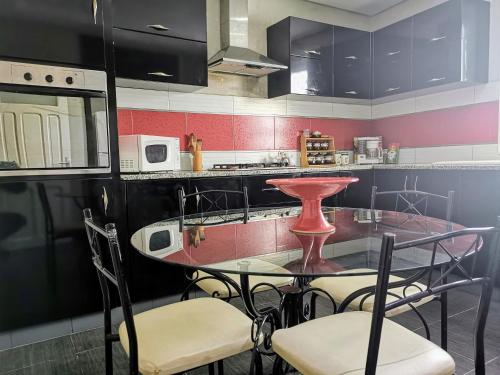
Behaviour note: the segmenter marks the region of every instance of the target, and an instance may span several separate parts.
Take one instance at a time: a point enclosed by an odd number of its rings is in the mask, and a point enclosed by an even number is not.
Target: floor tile
[[[77,362],[83,375],[105,375],[105,360],[104,347],[100,347],[77,354]],[[128,374],[128,361],[127,356],[119,344],[113,346],[113,353],[114,375],[124,375]]]
[[[5,375],[81,375],[81,371],[78,365],[75,357],[74,359],[65,361],[50,361],[44,362],[20,369],[5,373]]]

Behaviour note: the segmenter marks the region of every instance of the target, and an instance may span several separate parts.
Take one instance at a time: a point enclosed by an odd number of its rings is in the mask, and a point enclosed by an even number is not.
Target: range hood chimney
[[[248,0],[220,0],[221,38],[221,43],[222,49],[208,60],[208,70],[212,72],[235,74],[239,75],[259,77],[281,70],[289,68],[287,66],[254,51],[248,48]]]

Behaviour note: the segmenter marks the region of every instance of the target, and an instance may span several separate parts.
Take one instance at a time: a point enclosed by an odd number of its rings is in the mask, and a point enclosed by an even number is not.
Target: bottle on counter
[[[395,164],[399,163],[400,145],[399,143],[390,143],[387,150],[386,163],[389,164]]]

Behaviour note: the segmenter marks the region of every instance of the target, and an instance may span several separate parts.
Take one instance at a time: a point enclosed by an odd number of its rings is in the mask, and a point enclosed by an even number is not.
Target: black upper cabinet
[[[118,29],[114,29],[113,33],[115,45],[116,71],[117,76],[137,80],[187,84],[201,86],[207,84],[207,64],[206,43],[186,40]]]
[[[454,82],[486,82],[488,78],[489,36],[489,2],[481,0],[451,0],[443,4],[416,15],[413,21],[413,89],[421,89]]]
[[[288,66],[288,69],[270,75],[268,79],[268,87],[269,97],[273,97],[291,94],[299,94],[317,96],[333,96],[333,26],[326,24],[293,17],[289,17],[268,28],[267,32],[268,56]]]
[[[2,5],[0,9],[0,57],[16,59],[28,59],[34,61],[73,65],[83,67],[101,69],[105,66],[104,51],[102,5],[100,0],[96,1],[96,13],[94,19],[94,0],[14,0]]]
[[[334,96],[339,97],[359,99],[368,99],[371,95],[371,33],[344,27],[334,26]]]
[[[206,86],[208,81],[207,56],[206,0],[175,1],[171,0],[113,0],[114,16],[114,27],[113,32],[117,77],[139,81],[146,81],[183,84],[198,86]]]
[[[198,41],[207,42],[206,13],[206,0],[186,0],[182,1],[174,0],[113,0],[113,16],[114,27],[119,28],[162,35]]]
[[[413,18],[409,18],[379,30],[373,33],[373,96],[377,98],[410,91],[412,86],[411,77],[412,43],[412,28]]]

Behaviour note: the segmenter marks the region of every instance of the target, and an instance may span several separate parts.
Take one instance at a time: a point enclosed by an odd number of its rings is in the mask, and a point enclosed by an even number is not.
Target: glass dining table
[[[322,213],[328,222],[335,225],[335,233],[305,234],[295,233],[290,230],[297,220],[300,213],[300,207],[278,208],[254,209],[249,212],[239,211],[223,211],[177,217],[157,222],[142,228],[132,235],[131,244],[143,255],[156,261],[183,267],[192,273],[195,284],[197,272],[202,272],[225,283],[243,299],[248,314],[254,318],[262,316],[262,310],[255,308],[252,293],[262,286],[270,286],[267,280],[274,277],[293,278],[294,284],[274,289],[280,292],[284,306],[289,306],[287,325],[293,325],[299,322],[299,315],[289,309],[303,309],[298,304],[298,296],[302,296],[309,280],[320,277],[355,276],[377,273],[383,234],[388,232],[396,234],[396,242],[410,241],[465,228],[456,223],[419,215],[390,211],[349,208],[323,208]],[[432,248],[411,248],[394,252],[391,273],[397,273],[429,267],[432,261],[435,266],[448,264],[454,255],[464,254],[476,239],[464,237],[448,244],[445,248],[436,250],[435,260],[431,260]],[[258,278],[260,282],[250,284],[249,277]]]

